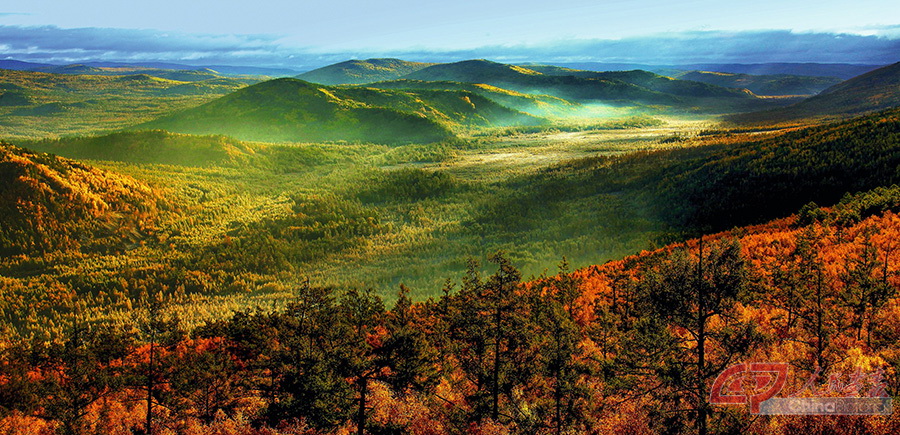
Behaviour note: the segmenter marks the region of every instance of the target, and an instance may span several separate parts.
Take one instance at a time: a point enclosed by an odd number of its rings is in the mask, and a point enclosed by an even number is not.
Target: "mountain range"
[[[875,70],[835,85],[814,96],[787,107],[760,112],[732,115],[728,119],[743,123],[756,123],[794,121],[806,118],[843,117],[890,108],[900,105],[900,62]]]
[[[195,108],[189,109],[137,126],[140,129],[163,129],[175,132],[195,134],[225,134],[244,140],[286,142],[320,141],[359,141],[380,143],[435,142],[453,137],[452,129],[456,127],[512,125],[532,125],[542,123],[541,119],[505,107],[468,91],[429,90],[407,91],[351,87],[333,87],[318,85],[296,79],[276,79],[245,88]]]

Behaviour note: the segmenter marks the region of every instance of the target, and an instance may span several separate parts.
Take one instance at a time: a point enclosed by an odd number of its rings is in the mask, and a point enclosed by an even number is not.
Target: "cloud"
[[[879,36],[865,36],[853,34],[821,33],[796,33],[788,31],[748,31],[742,32],[696,31],[665,34],[616,40],[571,40],[528,46],[504,46],[484,47],[472,50],[441,53],[441,57],[452,58],[483,57],[511,62],[543,61],[628,63],[666,65],[705,63],[747,63],[792,62],[886,64],[900,61],[900,40]],[[409,51],[396,53],[401,56],[419,56],[436,55],[427,51]]]
[[[845,33],[800,33],[788,31],[703,31],[681,32],[620,39],[575,39],[527,45],[492,45],[463,50],[433,49],[425,48],[400,50],[321,53],[310,47],[293,46],[281,35],[196,34],[133,29],[98,28],[65,29],[52,26],[0,26],[0,44],[5,58],[36,62],[57,63],[73,63],[91,61],[158,61],[204,65],[240,65],[308,69],[351,58],[396,57],[424,61],[453,61],[475,58],[485,58],[506,62],[595,62],[667,65],[699,63],[741,63],[796,62],[885,64],[897,62],[900,51],[900,26],[881,26],[868,35]]]

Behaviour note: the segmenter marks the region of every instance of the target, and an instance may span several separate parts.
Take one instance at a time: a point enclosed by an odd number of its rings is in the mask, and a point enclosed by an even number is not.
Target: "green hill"
[[[729,88],[693,81],[676,79],[642,70],[633,70],[631,71],[614,71],[597,73],[596,77],[623,81],[655,91],[687,98],[734,98],[751,99],[752,95],[744,90]]]
[[[24,92],[9,90],[10,91],[0,92],[0,106],[24,106],[33,104],[33,100]]]
[[[195,136],[171,133],[161,130],[120,132],[102,136],[80,137],[70,137],[32,141],[20,141],[19,144],[33,150],[50,153],[75,159],[105,160],[149,164],[167,164],[187,166],[203,166],[228,163],[244,160],[255,151],[239,141],[223,136]]]
[[[807,118],[834,117],[843,117],[900,106],[900,61],[851,79],[831,87],[817,95],[785,108],[761,112],[731,116],[727,119],[740,123],[763,123],[789,121]]]
[[[559,210],[580,203],[592,204],[604,195],[614,195],[627,198],[654,213],[674,229],[692,234],[729,229],[733,227],[760,223],[795,212],[811,201],[821,205],[833,205],[846,194],[900,183],[900,109],[892,109],[836,123],[805,128],[764,139],[747,139],[737,142],[727,136],[707,139],[701,145],[620,156],[598,156],[568,161],[510,182],[509,190],[516,192],[515,196],[495,204],[478,222],[497,228],[529,228],[538,226]],[[518,210],[515,216],[510,216],[509,210]]]
[[[353,60],[342,62],[313,70],[296,76],[296,78],[310,82],[328,85],[349,84],[362,84],[395,79],[435,64],[405,61],[398,59],[381,59]]]
[[[141,122],[146,122],[173,112],[202,104],[246,86],[252,79],[217,77],[196,81],[180,81],[144,73],[134,74],[134,69],[128,69],[129,74],[56,74],[43,72],[0,70],[0,134],[6,139],[56,137],[71,135],[89,135],[120,130]],[[206,72],[200,71],[198,78],[205,76]]]
[[[539,124],[541,119],[508,109],[487,99],[466,91],[438,91],[424,90],[413,92],[354,87],[334,87],[322,86],[295,79],[278,79],[251,86],[196,108],[190,109],[137,126],[141,129],[163,129],[176,132],[195,134],[224,134],[244,140],[273,141],[355,141],[384,143],[435,142],[453,137],[451,128],[462,126],[498,126]]]
[[[843,81],[839,78],[831,77],[817,77],[782,74],[772,75],[760,75],[740,74],[700,71],[690,71],[678,74],[676,78],[731,88],[747,89],[758,95],[771,96],[804,95],[814,95]]]
[[[122,242],[130,242],[150,232],[156,209],[156,196],[149,187],[131,178],[89,167],[69,160],[46,154],[38,154],[4,143],[0,143],[0,253],[7,255],[44,252],[60,249],[105,249],[109,247],[123,247]]]
[[[621,72],[590,72],[550,66],[535,66],[528,68],[482,60],[473,60],[447,64],[439,64],[418,71],[403,77],[407,79],[434,81],[451,81],[487,84],[524,93],[546,94],[575,101],[590,101],[595,100],[633,104],[656,104],[685,107],[699,106],[716,107],[725,102],[733,105],[734,101],[751,105],[759,102],[754,96],[746,92],[694,82],[677,80],[640,70]]]
[[[681,78],[677,79],[642,70],[596,72],[546,65],[530,65],[529,68],[547,75],[560,76],[570,76],[585,79],[602,79],[622,81],[654,91],[678,97],[686,103],[696,103],[705,100],[719,100],[723,102],[736,99],[738,103],[752,104],[758,100],[750,93],[743,90]]]
[[[529,94],[513,91],[486,84],[443,81],[428,81],[404,79],[373,83],[366,86],[382,89],[431,90],[455,90],[471,92],[507,107],[539,117],[556,116],[568,116],[583,108],[580,104],[549,95]]]

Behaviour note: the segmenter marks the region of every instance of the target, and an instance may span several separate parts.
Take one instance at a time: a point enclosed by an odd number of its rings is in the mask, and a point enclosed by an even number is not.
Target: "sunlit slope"
[[[591,78],[583,78],[571,76],[552,76],[526,68],[483,60],[470,60],[455,63],[435,65],[404,76],[405,79],[432,81],[449,81],[487,84],[524,93],[546,94],[571,100],[597,100],[611,102],[619,102],[675,105],[680,101],[673,96],[657,92],[615,79]]]
[[[895,63],[848,80],[825,90],[819,94],[794,105],[780,109],[731,117],[733,121],[750,123],[787,121],[805,118],[840,116],[845,116],[880,110],[900,105],[900,63]]]
[[[431,81],[400,79],[369,84],[365,86],[382,89],[435,90],[458,90],[472,92],[509,108],[528,113],[535,116],[567,116],[577,113],[583,106],[577,103],[549,95],[529,94],[505,89],[490,85],[478,83],[468,83],[445,81]]]
[[[748,98],[753,97],[745,91],[703,83],[696,81],[676,79],[651,72],[642,70],[597,72],[543,65],[535,65],[527,67],[547,75],[560,76],[570,76],[587,79],[601,79],[616,80],[636,85],[654,91],[681,97],[696,98],[714,97],[727,98]]]
[[[201,72],[193,75],[193,81],[181,81],[144,74],[102,74],[57,74],[40,72],[5,70],[0,69],[0,135],[6,138],[38,138],[77,134],[91,134],[114,131],[137,123],[151,120],[173,111],[196,106],[239,89],[256,80],[209,76]]]
[[[128,131],[99,136],[77,137],[70,137],[32,141],[21,141],[17,143],[31,150],[51,153],[73,159],[103,160],[145,164],[166,164],[186,166],[201,166],[235,164],[242,162],[255,153],[254,149],[239,141],[225,136],[196,136],[166,132],[162,130]]]
[[[811,201],[824,205],[835,204],[844,194],[900,183],[900,110],[893,109],[834,124],[806,128],[764,139],[724,135],[696,139],[695,143],[667,150],[618,156],[591,157],[565,162],[511,181],[509,187],[515,194],[497,203],[478,220],[488,228],[536,228],[569,203],[593,203],[604,195],[622,196],[641,203],[674,230],[697,234],[701,232],[725,230],[737,226],[759,223],[792,213]],[[519,210],[511,216],[508,210]]]
[[[6,255],[24,253],[38,253],[61,249],[85,248],[106,249],[137,238],[152,230],[156,207],[156,195],[148,186],[128,177],[97,169],[69,160],[46,154],[38,154],[0,142],[0,253]]]
[[[398,59],[387,58],[383,59],[351,60],[316,69],[296,76],[296,78],[315,83],[328,85],[349,84],[362,84],[395,79],[432,65],[431,63],[411,62]]]
[[[244,140],[271,141],[356,141],[382,143],[432,142],[447,139],[453,136],[451,129],[456,126],[511,125],[540,123],[539,119],[506,108],[472,93],[461,91],[430,91],[410,92],[348,87],[326,87],[295,79],[279,79],[251,86],[196,108],[190,109],[138,126],[142,129],[158,128],[176,132],[194,134],[224,134]]]
[[[473,60],[429,67],[403,77],[407,79],[434,81],[451,81],[486,84],[523,93],[546,94],[576,102],[593,104],[597,103],[624,106],[652,106],[690,112],[711,113],[725,113],[742,112],[789,104],[790,100],[762,99],[746,90],[729,88],[686,80],[680,80],[641,70],[604,72],[584,71],[552,66],[535,65],[526,67],[502,64],[483,60]]]

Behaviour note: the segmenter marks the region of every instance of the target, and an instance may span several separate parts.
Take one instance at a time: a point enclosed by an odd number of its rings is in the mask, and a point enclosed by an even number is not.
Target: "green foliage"
[[[508,109],[482,97],[463,91],[430,91],[406,92],[363,88],[325,87],[294,79],[278,79],[252,86],[199,107],[143,124],[139,128],[161,128],[172,131],[195,134],[225,134],[241,139],[277,142],[330,141],[353,141],[388,144],[437,142],[453,137],[447,125],[511,125],[540,123],[539,119]]]
[[[806,95],[814,95],[841,82],[840,78],[791,75],[786,74],[764,75],[737,74],[716,72],[698,71],[690,71],[676,76],[680,79],[695,81],[725,87],[747,89],[758,95],[775,96]]]
[[[752,113],[733,115],[726,118],[731,121],[747,124],[760,124],[790,121],[806,118],[848,116],[892,108],[900,104],[900,93],[897,88],[900,83],[900,63],[895,63],[861,75],[835,85],[812,97],[786,108]]]
[[[452,192],[460,187],[460,182],[447,173],[439,171],[428,171],[417,168],[404,168],[400,169],[376,173],[363,184],[363,188],[356,195],[363,203],[405,202],[418,201],[433,198],[438,198]]]
[[[35,154],[5,143],[0,143],[0,214],[0,252],[6,255],[25,253],[36,253],[77,248],[92,249],[121,249],[126,244],[151,232],[156,210],[156,196],[149,187],[131,178],[98,170],[48,154]]]
[[[676,205],[667,209],[668,219],[678,224],[696,228],[716,230],[758,222],[789,214],[811,200],[819,204],[835,204],[845,193],[871,189],[900,182],[896,168],[900,161],[900,112],[894,110],[841,123],[805,129],[767,140],[726,147],[712,147],[696,150],[672,151],[667,157],[680,160],[668,168],[660,183],[666,203]]]
[[[3,138],[41,138],[91,134],[113,131],[156,118],[172,111],[194,106],[231,92],[258,80],[242,78],[238,79],[224,78],[211,73],[161,70],[149,70],[137,75],[119,75],[123,71],[89,71],[85,74],[69,71],[58,73],[0,70],[0,80],[4,96],[0,96],[0,121],[3,125]]]
[[[298,196],[292,199],[292,215],[250,223],[232,229],[226,239],[199,252],[195,258],[202,266],[226,265],[230,268],[272,273],[291,268],[293,264],[326,258],[332,254],[359,244],[364,239],[381,232],[377,213],[355,201],[343,199],[333,195],[312,195],[308,196]]]
[[[296,78],[306,81],[328,85],[351,84],[361,84],[395,79],[431,65],[427,63],[405,61],[398,59],[369,59],[365,60],[351,60],[330,65],[300,74]]]
[[[222,136],[193,136],[169,133],[161,130],[122,132],[103,136],[85,137],[68,137],[60,139],[46,139],[38,141],[18,141],[27,148],[77,159],[108,160],[144,164],[170,164],[188,166],[234,165],[241,161],[247,161],[254,150],[239,141]]]

